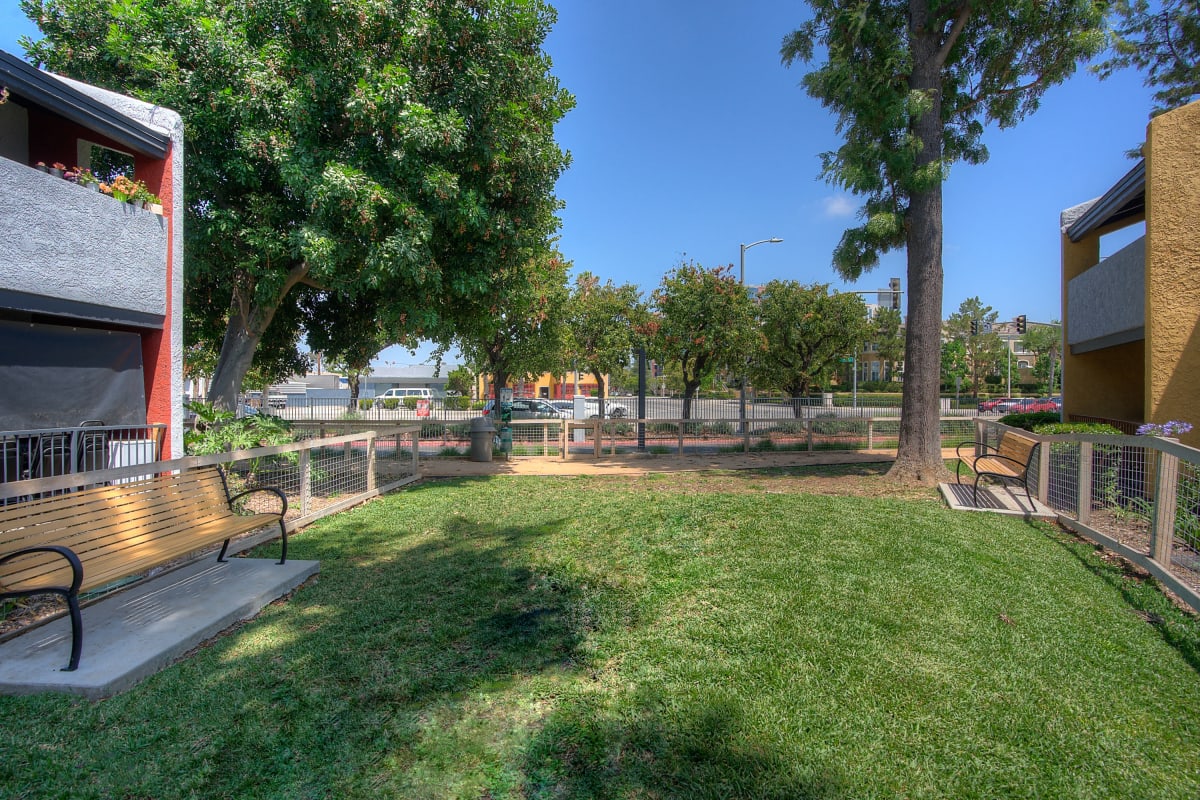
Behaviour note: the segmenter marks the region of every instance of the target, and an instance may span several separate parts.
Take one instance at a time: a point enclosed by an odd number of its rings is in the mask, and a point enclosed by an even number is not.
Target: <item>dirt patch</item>
[[[819,468],[806,467],[759,470],[715,470],[699,472],[668,472],[634,476],[599,477],[594,479],[599,490],[614,482],[619,482],[623,488],[643,488],[648,491],[719,492],[739,494],[810,494],[855,497],[886,497],[904,500],[938,500],[937,489],[899,484],[886,477],[890,464],[878,464],[844,465]]]

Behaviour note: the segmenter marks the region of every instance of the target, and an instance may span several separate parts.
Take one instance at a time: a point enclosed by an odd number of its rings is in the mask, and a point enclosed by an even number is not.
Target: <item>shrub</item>
[[[1098,434],[1107,435],[1121,435],[1121,431],[1114,427],[1105,423],[1091,423],[1071,422],[1055,422],[1036,425],[1032,430],[1035,434],[1052,435],[1075,433]],[[1015,416],[1040,416],[1037,414],[1029,415],[1012,415]]]
[[[383,406],[385,410],[396,410],[399,406],[399,398],[383,398]]]
[[[410,410],[414,410],[417,408],[418,400],[421,398],[413,397],[404,397],[403,400],[403,404],[406,409]]]
[[[1036,412],[1034,413],[1021,413],[1011,414],[1001,417],[998,421],[1002,424],[1034,432],[1036,426],[1043,425],[1048,425],[1060,422],[1060,415],[1056,412]]]
[[[361,411],[366,411],[372,408],[374,403],[373,399],[367,398],[358,398],[358,409]]]
[[[447,410],[467,410],[470,405],[470,401],[468,397],[464,396],[446,396],[443,400],[443,407]]]

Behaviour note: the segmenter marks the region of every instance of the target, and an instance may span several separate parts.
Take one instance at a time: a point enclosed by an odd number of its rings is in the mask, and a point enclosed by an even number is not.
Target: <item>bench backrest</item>
[[[169,535],[228,516],[230,512],[224,480],[218,468],[206,467],[179,473],[162,475],[121,485],[99,487],[23,502],[0,508],[0,554],[32,546],[63,545],[72,549],[85,565],[85,590],[110,573],[109,566],[121,560],[123,550],[139,549],[143,560],[149,547],[153,559],[163,563],[181,555],[187,539]],[[43,573],[63,569],[63,559],[49,554],[35,554],[0,565],[0,585],[36,580]],[[104,561],[103,569],[87,570],[88,561]]]
[[[1010,431],[1005,431],[1001,437],[998,449],[999,455],[1011,459],[1024,465],[1022,472],[1027,472],[1034,450],[1040,442]]]

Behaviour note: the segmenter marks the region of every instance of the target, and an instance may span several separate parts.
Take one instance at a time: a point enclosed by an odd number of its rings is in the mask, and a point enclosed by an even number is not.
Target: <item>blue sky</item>
[[[859,201],[819,179],[819,154],[839,145],[832,116],[800,88],[804,67],[784,68],[778,55],[781,39],[807,18],[807,5],[769,0],[675,0],[558,0],[559,21],[546,44],[557,77],[578,103],[558,127],[557,138],[574,162],[557,186],[565,205],[559,247],[578,271],[586,270],[617,283],[635,283],[647,294],[684,258],[708,266],[739,263],[739,244],[779,236],[783,243],[758,245],[746,254],[746,282],[761,283],[775,278],[831,284],[836,291],[884,288],[894,275],[906,285],[904,252],[889,253],[878,268],[853,285],[842,282],[830,267],[831,253],[846,226],[854,224]],[[1005,320],[1024,313],[1033,322],[1060,318],[1059,211],[1102,194],[1134,165],[1124,152],[1143,141],[1151,102],[1140,75],[1131,71],[1101,82],[1083,69],[1068,82],[1047,92],[1040,110],[1013,129],[986,131],[990,160],[982,166],[955,165],[944,192],[944,317],[954,312],[965,298],[978,296]],[[36,35],[36,28],[20,13],[16,0],[0,0],[0,48],[21,55],[16,39],[23,33]],[[389,348],[379,362],[415,365],[429,353]],[[1113,235],[1102,241],[1102,256],[1113,252],[1132,237]]]

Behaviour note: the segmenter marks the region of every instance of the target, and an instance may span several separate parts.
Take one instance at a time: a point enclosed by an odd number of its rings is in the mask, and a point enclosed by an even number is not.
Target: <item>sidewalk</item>
[[[421,460],[421,474],[426,478],[502,475],[642,475],[651,473],[710,470],[747,470],[857,463],[892,463],[895,459],[895,450],[873,450],[869,451],[794,451],[684,456],[641,454],[605,456],[598,459],[590,457],[575,457],[565,460],[555,457],[519,457],[488,462],[475,462],[461,458],[434,458]]]

